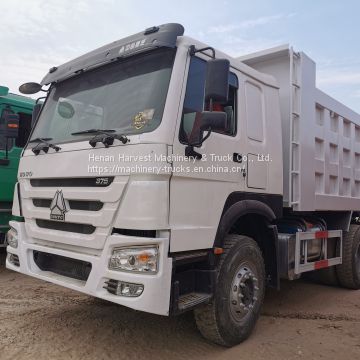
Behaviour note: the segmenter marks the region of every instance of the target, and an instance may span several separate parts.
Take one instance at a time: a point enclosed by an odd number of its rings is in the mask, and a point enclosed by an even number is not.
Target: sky
[[[298,51],[304,51],[317,63],[317,84],[319,88],[356,111],[360,113],[360,43],[358,37],[360,33],[360,2],[355,0],[267,0],[226,0],[181,0],[177,1],[149,0],[14,0],[0,0],[1,12],[0,49],[0,85],[8,86],[11,92],[18,93],[18,88],[22,83],[30,81],[40,82],[50,67],[58,65],[105,44],[143,30],[148,27],[165,23],[176,22],[183,24],[185,28],[185,34],[198,39],[233,56],[240,56],[256,51],[288,43]]]

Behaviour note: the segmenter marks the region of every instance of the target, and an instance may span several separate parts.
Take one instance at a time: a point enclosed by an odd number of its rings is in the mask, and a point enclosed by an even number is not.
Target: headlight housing
[[[135,272],[140,272],[152,274],[157,273],[158,269],[158,257],[159,255],[158,246],[136,246],[138,247],[118,248],[114,249],[110,258],[109,265],[109,269],[113,270]]]
[[[6,239],[8,245],[13,248],[17,248],[18,246],[18,235],[17,230],[11,227],[9,231],[7,232]]]

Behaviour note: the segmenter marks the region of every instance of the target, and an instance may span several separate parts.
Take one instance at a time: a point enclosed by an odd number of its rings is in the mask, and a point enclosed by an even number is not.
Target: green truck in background
[[[19,161],[22,150],[26,143],[30,134],[31,130],[32,112],[35,105],[35,100],[24,96],[9,93],[9,88],[4,86],[0,86],[0,247],[5,247],[5,235],[9,228],[8,224],[12,218],[12,206],[14,189],[17,179],[17,174]],[[7,133],[7,127],[17,127],[17,137],[9,137]],[[8,121],[12,114],[16,114],[18,120],[15,124]]]

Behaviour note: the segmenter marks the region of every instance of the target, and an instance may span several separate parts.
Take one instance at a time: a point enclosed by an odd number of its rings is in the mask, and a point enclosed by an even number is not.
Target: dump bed
[[[280,100],[282,123],[283,156],[284,162],[284,198],[285,206],[289,206],[298,211],[331,210],[360,210],[360,115],[316,88],[316,64],[304,52],[295,52],[290,46],[286,45],[238,58],[243,62],[259,71],[273,75],[277,80],[280,87]]]

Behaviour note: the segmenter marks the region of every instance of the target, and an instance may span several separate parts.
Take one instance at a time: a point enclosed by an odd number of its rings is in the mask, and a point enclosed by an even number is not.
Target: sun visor
[[[60,66],[51,68],[48,73],[41,82],[42,85],[60,81],[75,75],[75,74],[103,64],[109,63],[117,59],[125,58],[135,54],[147,51],[154,48],[165,47],[170,47],[172,48],[176,46],[176,41],[178,36],[182,36],[184,32],[184,26],[174,23],[170,23],[149,28],[144,31],[139,33],[114,42],[99,48],[79,57]]]

